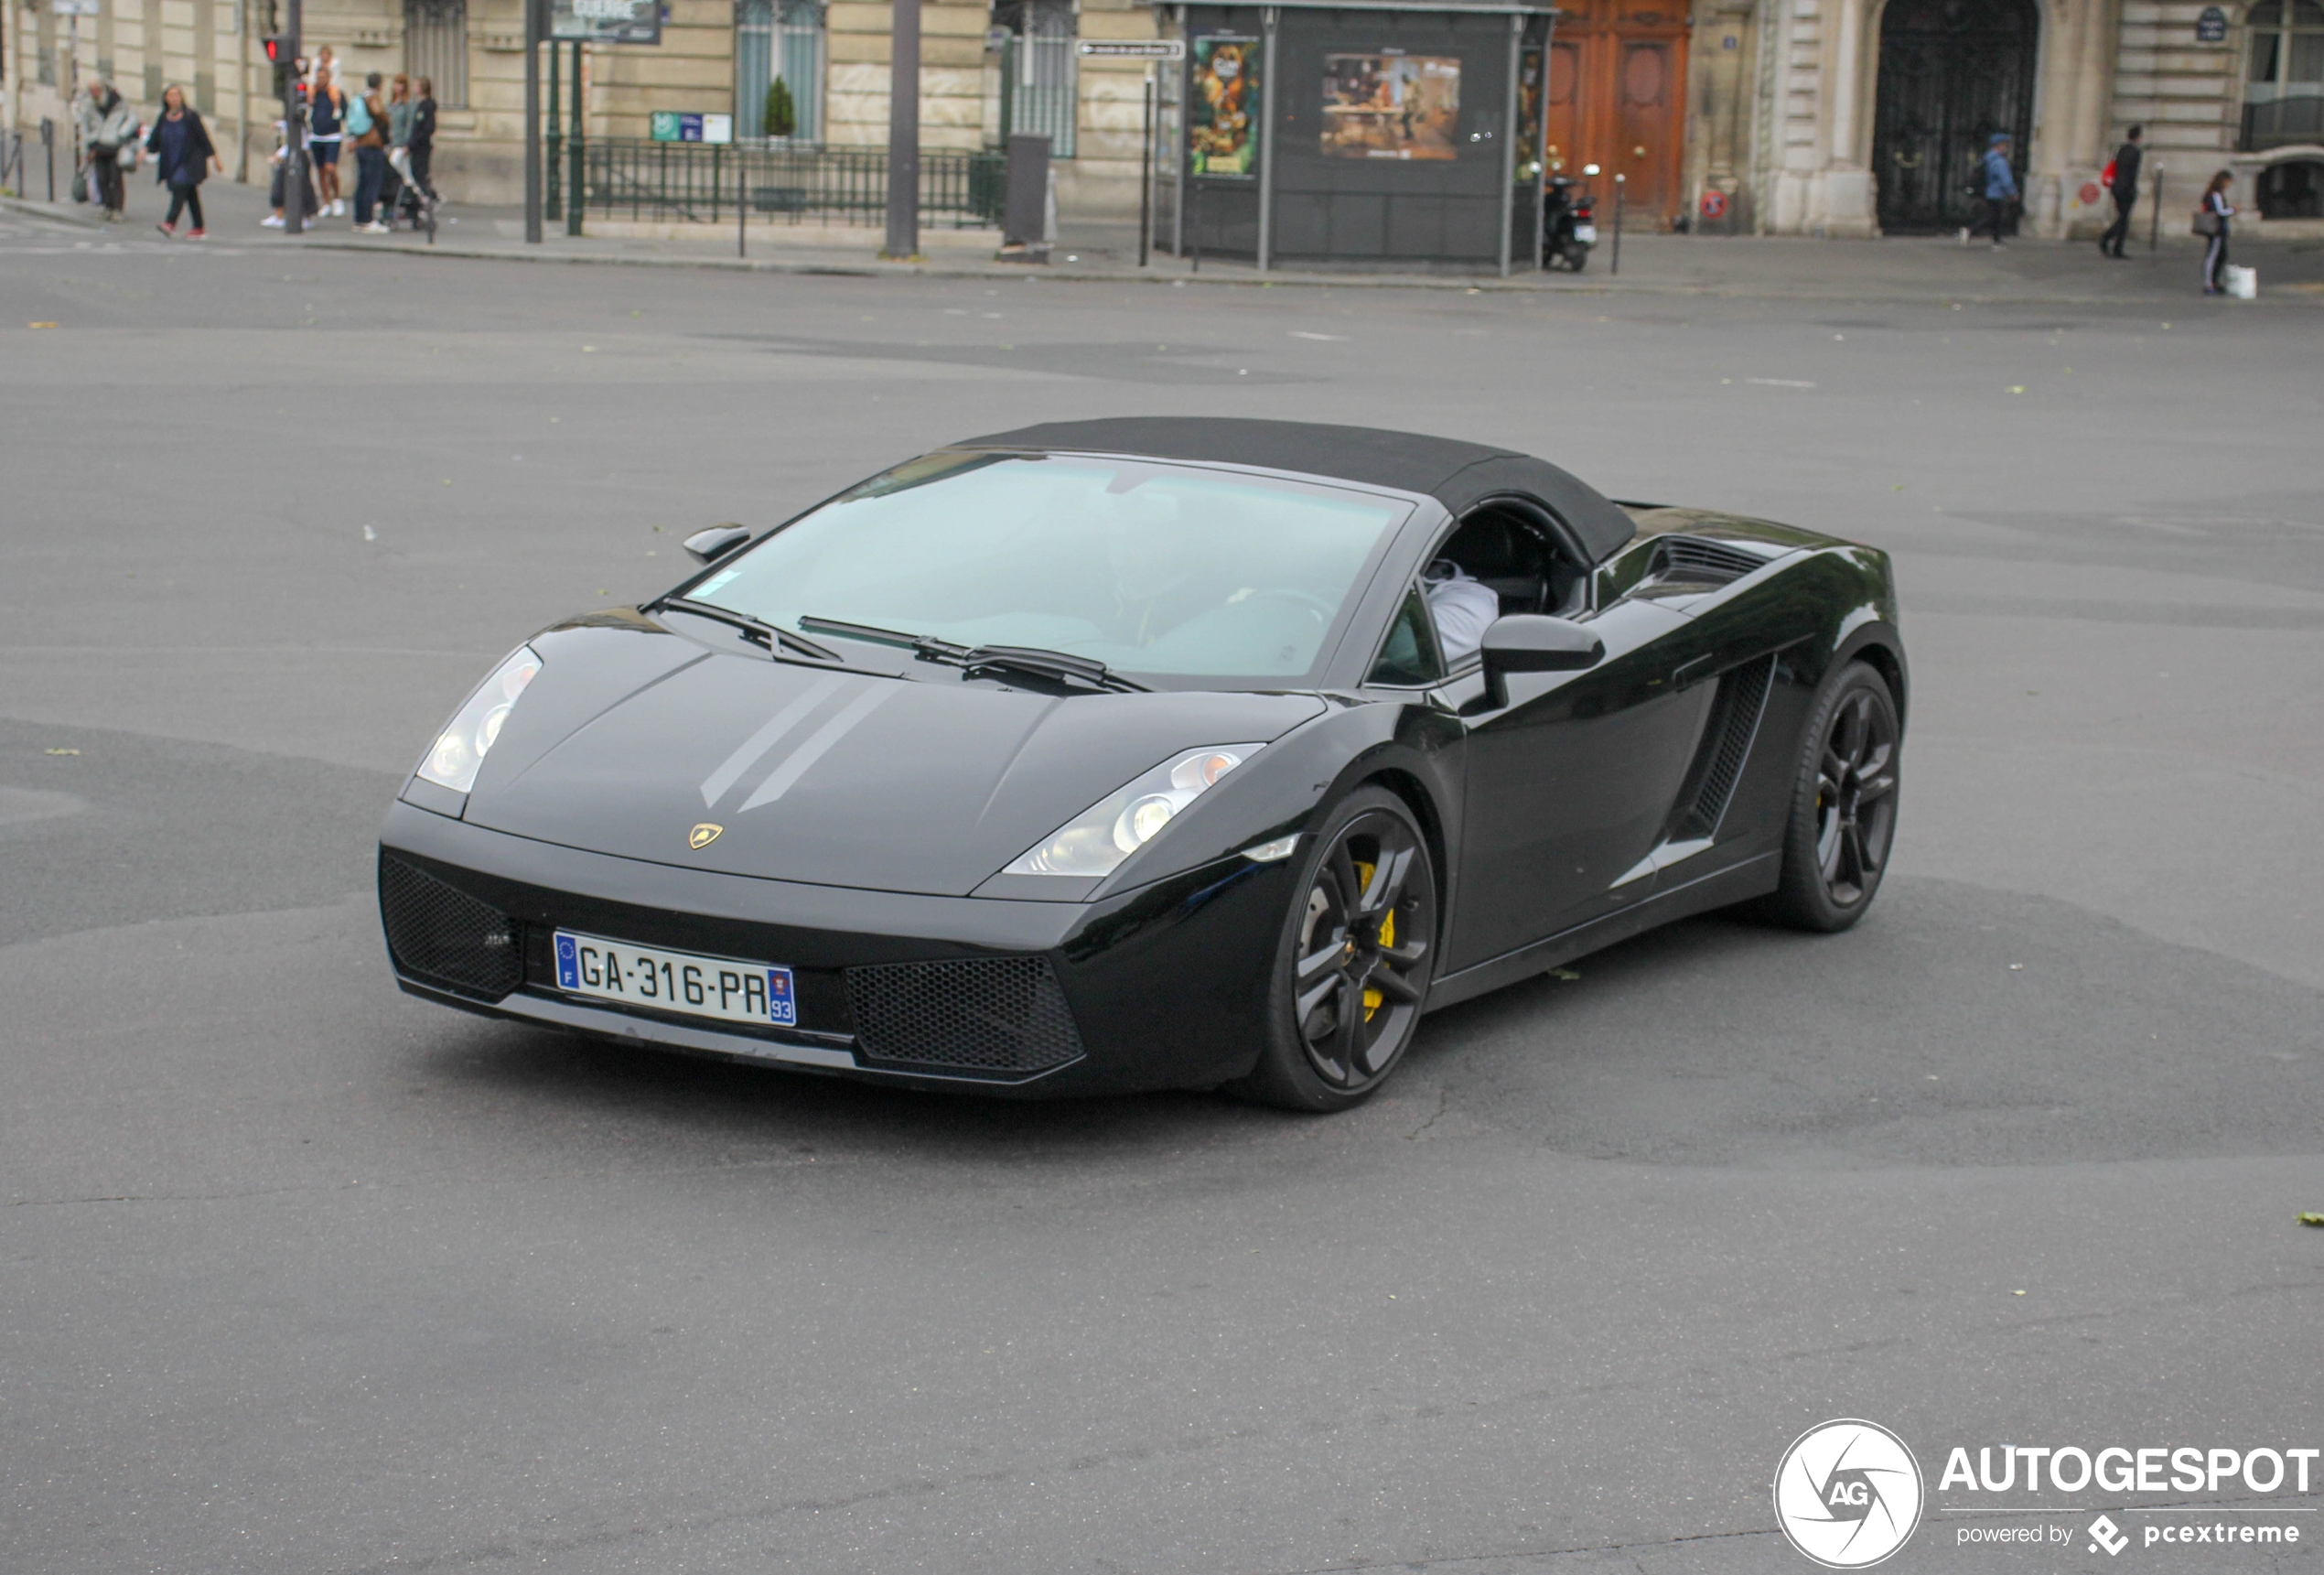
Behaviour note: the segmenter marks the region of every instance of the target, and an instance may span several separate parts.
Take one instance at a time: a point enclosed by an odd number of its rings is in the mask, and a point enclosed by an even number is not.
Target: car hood
[[[480,773],[465,818],[488,828],[594,851],[736,874],[905,892],[964,896],[1059,827],[1173,753],[1212,744],[1269,741],[1325,709],[1314,696],[1195,692],[1050,696],[940,675],[925,682],[715,653],[672,663],[675,636],[661,636],[654,662],[561,661],[553,650]],[[721,828],[698,848],[696,826]]]

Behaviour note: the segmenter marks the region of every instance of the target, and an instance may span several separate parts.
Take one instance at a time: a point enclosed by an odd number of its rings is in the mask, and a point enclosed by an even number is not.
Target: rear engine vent
[[[862,1058],[895,1067],[1017,1076],[1047,1071],[1079,1059],[1084,1052],[1071,1014],[1048,958],[1037,955],[858,966],[846,969],[845,979]]]
[[[1762,568],[1769,560],[1748,550],[1715,541],[1683,535],[1663,536],[1656,547],[1653,572],[1656,577],[1723,585]]]
[[[1704,756],[1698,767],[1698,786],[1680,834],[1691,837],[1715,836],[1748,758],[1770,691],[1775,656],[1769,654],[1723,675],[1705,733]]]
[[[497,909],[403,860],[383,853],[380,860],[379,885],[382,915],[389,948],[399,968],[422,982],[458,993],[498,1000],[517,987],[522,978],[522,955],[515,922]]]

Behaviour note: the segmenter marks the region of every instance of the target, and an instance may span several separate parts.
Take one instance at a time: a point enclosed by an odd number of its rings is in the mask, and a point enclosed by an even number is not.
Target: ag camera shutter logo
[[[1834,1419],[1810,1429],[1790,1446],[1780,1463],[1774,1483],[1774,1505],[1780,1526],[1795,1549],[1815,1563],[1834,1570],[1858,1570],[1879,1564],[1904,1546],[1917,1527],[1924,1509],[1924,1483],[1915,1457],[1899,1437],[1882,1427],[1859,1419]]]

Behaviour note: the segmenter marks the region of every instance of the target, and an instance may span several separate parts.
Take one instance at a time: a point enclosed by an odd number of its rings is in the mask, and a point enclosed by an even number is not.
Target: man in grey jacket
[[[76,105],[75,117],[81,142],[95,173],[105,222],[119,222],[124,216],[125,191],[118,157],[123,148],[135,142],[140,124],[134,112],[108,82],[93,79],[87,85],[87,95]]]

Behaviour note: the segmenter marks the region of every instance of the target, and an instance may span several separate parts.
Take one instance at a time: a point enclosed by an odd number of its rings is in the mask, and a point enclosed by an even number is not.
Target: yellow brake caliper
[[[1394,946],[1394,914],[1392,909],[1383,919],[1379,933],[1379,944],[1383,949]],[[1367,987],[1363,992],[1365,1016],[1368,1021],[1384,1002],[1384,994],[1377,988]],[[1372,876],[1374,865],[1357,861],[1354,865],[1362,887],[1368,889]]]

